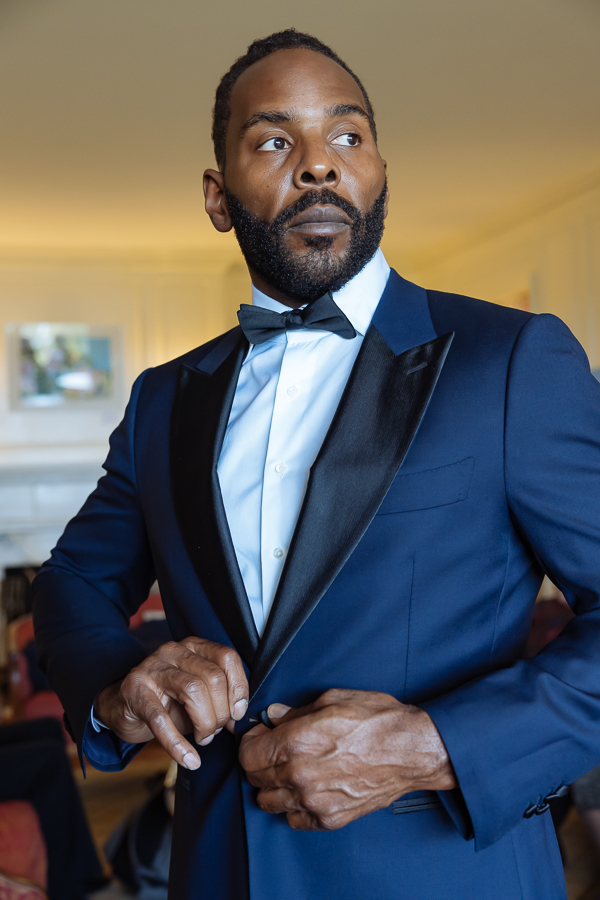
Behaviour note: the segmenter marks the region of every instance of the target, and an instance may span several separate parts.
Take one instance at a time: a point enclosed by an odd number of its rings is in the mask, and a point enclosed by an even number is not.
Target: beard
[[[327,188],[308,191],[271,221],[260,219],[243,206],[235,196],[225,190],[228,208],[237,240],[247,264],[258,273],[271,285],[297,301],[312,302],[329,291],[335,292],[360,272],[377,251],[384,231],[384,209],[387,180],[380,194],[369,211],[363,213],[347,200]],[[286,225],[298,214],[318,204],[335,205],[349,216],[351,233],[347,248],[341,253],[335,253],[332,248],[336,237],[331,235],[304,235],[305,253],[299,253],[289,249],[285,242]]]

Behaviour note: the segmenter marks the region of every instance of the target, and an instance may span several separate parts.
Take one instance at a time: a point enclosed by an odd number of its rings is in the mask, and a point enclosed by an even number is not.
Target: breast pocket
[[[457,503],[466,500],[468,496],[474,467],[474,458],[470,457],[451,464],[421,472],[396,476],[376,515],[381,515],[433,508]]]

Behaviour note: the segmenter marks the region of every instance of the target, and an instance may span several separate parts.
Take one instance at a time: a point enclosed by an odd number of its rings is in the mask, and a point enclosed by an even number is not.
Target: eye
[[[360,138],[358,134],[354,133],[345,133],[338,136],[331,142],[337,145],[350,147],[357,146],[360,142]]]
[[[287,149],[289,145],[288,141],[282,137],[276,137],[269,139],[261,145],[259,149],[267,151],[279,151]]]

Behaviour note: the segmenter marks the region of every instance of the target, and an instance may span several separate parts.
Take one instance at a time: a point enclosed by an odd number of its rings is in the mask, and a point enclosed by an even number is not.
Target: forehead
[[[358,104],[364,108],[364,99],[361,91],[354,79],[337,63],[317,52],[305,49],[278,50],[254,64],[242,73],[233,87],[230,104],[232,125],[240,125],[249,116],[260,110],[273,109],[293,109],[301,114],[302,109],[321,109],[341,103]]]

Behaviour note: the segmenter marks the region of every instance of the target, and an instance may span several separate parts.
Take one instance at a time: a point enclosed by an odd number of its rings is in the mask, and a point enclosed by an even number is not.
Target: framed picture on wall
[[[110,407],[119,403],[121,391],[122,351],[122,332],[120,326],[103,326],[78,323],[29,322],[7,325],[10,394],[12,409],[26,409]]]

